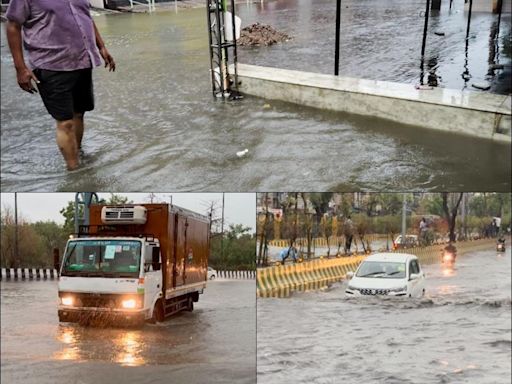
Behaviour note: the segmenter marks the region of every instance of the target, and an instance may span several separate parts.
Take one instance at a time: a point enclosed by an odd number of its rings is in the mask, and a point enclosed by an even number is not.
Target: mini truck
[[[79,227],[79,233],[71,236],[67,243],[60,269],[60,275],[58,287],[60,303],[58,309],[59,322],[87,322],[97,320],[141,324],[147,321],[156,322],[182,310],[193,311],[193,303],[197,302],[206,285],[210,242],[210,221],[208,217],[170,204],[141,204],[120,206],[96,205],[90,206],[90,225]]]

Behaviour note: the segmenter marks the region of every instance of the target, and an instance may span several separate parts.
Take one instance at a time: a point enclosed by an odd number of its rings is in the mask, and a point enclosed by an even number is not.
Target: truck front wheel
[[[162,302],[162,300],[158,300],[155,304],[155,306],[153,310],[153,313],[152,322],[163,322],[165,318],[164,310]]]

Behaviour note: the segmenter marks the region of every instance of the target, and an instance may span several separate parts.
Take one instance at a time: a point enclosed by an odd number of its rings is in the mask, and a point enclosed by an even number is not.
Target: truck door
[[[152,308],[157,299],[162,296],[162,274],[161,253],[159,244],[151,244],[144,247],[143,263],[144,277],[144,308]]]
[[[175,274],[174,272],[176,287],[181,286],[185,284],[186,262],[186,248],[187,228],[188,224],[186,219],[187,218],[176,213],[175,217],[174,234],[175,243],[174,241],[174,256]]]

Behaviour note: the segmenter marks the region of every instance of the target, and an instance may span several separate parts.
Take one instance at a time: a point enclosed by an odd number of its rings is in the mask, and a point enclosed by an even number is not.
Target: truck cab
[[[208,249],[203,249],[206,244],[209,248],[209,224],[207,234],[202,227],[195,236],[208,237],[205,241],[193,242],[188,228],[194,219],[187,211],[170,208],[165,204],[148,204],[147,207],[137,206],[121,207],[101,206],[101,225],[90,225],[68,240],[62,261],[58,286],[60,303],[58,309],[59,320],[63,322],[88,322],[94,320],[141,324],[147,320],[161,321],[168,315],[184,310],[191,310],[206,286],[207,272],[207,261]],[[146,234],[147,229],[158,234]],[[96,220],[91,210],[91,221]],[[188,225],[175,225],[181,221]],[[99,207],[97,212],[96,222],[99,217]]]

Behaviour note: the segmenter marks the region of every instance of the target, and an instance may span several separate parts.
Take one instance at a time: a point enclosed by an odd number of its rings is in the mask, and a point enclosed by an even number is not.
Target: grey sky
[[[73,201],[76,193],[18,193],[18,213],[29,222],[52,220],[59,223],[63,223],[65,218],[58,212],[66,206],[68,201]],[[254,230],[256,217],[255,212],[256,201],[254,193],[225,193],[225,220],[227,224],[241,224],[250,227]],[[219,208],[219,216],[222,199],[222,193],[176,193],[170,194],[156,193],[154,202],[170,202],[172,197],[172,203],[199,213],[205,214],[212,200]],[[119,193],[119,195],[126,196],[135,203],[149,202],[149,193]],[[14,207],[14,193],[0,193],[2,209],[7,206]],[[110,193],[98,193],[99,197],[109,199]]]

